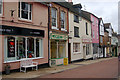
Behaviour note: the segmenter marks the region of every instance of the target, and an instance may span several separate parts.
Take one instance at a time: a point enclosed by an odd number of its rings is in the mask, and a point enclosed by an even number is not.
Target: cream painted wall
[[[74,22],[74,14],[71,12],[69,12],[69,37],[72,37],[72,39],[69,39],[69,43],[71,43],[71,61],[78,60],[83,58],[83,51],[82,47],[83,49],[82,45],[81,34],[80,35],[81,31],[81,27],[83,26],[80,26],[81,22],[79,20],[79,23]],[[80,43],[80,52],[75,53],[74,51],[73,53],[73,43]],[[80,38],[78,38],[74,37],[74,26],[79,27],[79,34]]]

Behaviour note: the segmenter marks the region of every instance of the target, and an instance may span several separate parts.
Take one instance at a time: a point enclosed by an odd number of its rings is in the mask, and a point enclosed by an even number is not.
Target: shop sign
[[[85,43],[91,43],[93,41],[90,39],[82,39],[82,42]]]
[[[50,35],[50,39],[56,39],[63,40],[67,40],[68,38],[68,36],[67,35],[55,34],[51,33]]]
[[[31,29],[25,28],[15,27],[11,26],[1,25],[0,28],[0,34],[5,35],[14,35],[27,36],[33,36],[44,37],[44,30]]]

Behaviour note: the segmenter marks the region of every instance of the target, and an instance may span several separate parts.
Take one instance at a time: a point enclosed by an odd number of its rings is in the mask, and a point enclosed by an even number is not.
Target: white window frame
[[[6,36],[5,39],[5,47],[4,52],[5,50],[4,57],[4,63],[14,62],[18,61],[22,61],[20,60],[24,58],[22,58],[18,60],[17,59],[17,44],[16,40],[17,36]],[[14,37],[15,39],[15,57],[9,57],[11,58],[6,57],[8,56],[8,47],[7,49],[8,45],[7,47],[8,43],[7,41],[8,37]],[[37,59],[44,58],[43,49],[43,39],[41,39],[39,38],[40,41],[39,46],[39,51],[40,49],[39,54],[40,54],[39,57],[36,57],[36,56],[33,58],[27,58],[27,50],[28,52],[27,47],[27,39],[30,37],[24,37],[25,39],[25,55],[26,55],[25,59]],[[36,46],[35,48],[36,44],[35,41],[36,43],[36,38],[32,37],[34,40],[35,46],[34,44],[34,48],[35,52],[34,50],[34,55],[36,55],[36,52],[35,54],[36,50]]]
[[[80,53],[81,52],[80,48],[81,49],[80,47],[80,43],[78,43],[73,43],[73,52],[74,53]],[[76,44],[77,44],[78,47],[79,44],[78,50],[77,48],[78,51],[79,52],[75,52],[75,50],[74,50],[76,47],[74,47]]]
[[[21,4],[22,2],[21,1],[19,6],[20,6],[20,12],[19,12],[20,16],[19,16],[19,19],[21,19],[21,20],[25,20],[25,21],[32,21],[32,4],[27,3],[28,4],[28,19],[22,18],[22,12],[21,12],[22,11],[22,4]],[[31,20],[29,18],[30,18],[30,14],[29,14],[31,12]],[[30,11],[30,5],[31,5],[31,11]],[[26,2],[25,2],[26,3]]]
[[[61,11],[61,14],[64,14],[64,28],[61,28],[62,31],[67,31],[66,28],[66,13],[63,11]]]
[[[56,26],[52,26],[52,29],[54,29],[58,30],[57,24],[58,26],[57,22],[57,9],[53,7],[54,8],[51,8],[51,15],[52,13],[52,9],[53,9],[56,10]],[[51,16],[51,22],[52,20],[52,14]],[[52,25],[52,24],[51,23],[51,25]]]
[[[1,6],[1,11],[0,16],[4,15],[3,14],[3,0],[1,0],[0,4]]]

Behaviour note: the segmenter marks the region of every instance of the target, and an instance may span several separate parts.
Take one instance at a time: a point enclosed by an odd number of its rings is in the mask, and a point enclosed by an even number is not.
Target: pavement
[[[6,74],[2,75],[2,77],[3,79],[8,78],[34,78],[41,77],[46,75],[58,73],[63,72],[67,70],[71,70],[77,68],[81,66],[85,66],[91,64],[105,61],[110,60],[115,58],[116,57],[111,57],[109,58],[103,58],[94,60],[90,60],[79,62],[75,62],[71,64],[66,65],[58,66],[51,67],[38,69],[37,71],[31,70],[32,71],[27,71],[27,73],[20,72],[16,72],[12,73],[9,75],[4,75]]]

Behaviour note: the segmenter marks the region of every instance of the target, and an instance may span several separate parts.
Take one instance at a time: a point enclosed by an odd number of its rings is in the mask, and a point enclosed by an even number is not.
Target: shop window
[[[34,58],[35,57],[34,50],[34,38],[28,38],[27,41],[27,58]]]
[[[57,58],[64,58],[66,54],[66,43],[63,41],[57,42],[59,41],[52,41],[51,44],[51,50],[50,48],[51,52],[51,57],[52,59]]]
[[[79,37],[79,28],[78,27],[74,27],[74,37]]]
[[[21,19],[32,20],[32,5],[28,3],[24,2],[19,2],[19,16]]]
[[[25,49],[25,38],[21,37],[17,37],[16,39],[17,45],[17,59],[26,58]]]
[[[53,41],[51,43],[51,58],[58,58],[57,55],[58,54],[57,47],[57,42]]]
[[[65,42],[62,42],[62,41],[58,43],[58,58],[62,58],[65,57],[66,51],[66,47]]]
[[[43,49],[42,51],[43,44],[42,46],[43,42],[42,44],[42,39],[37,38],[36,41],[36,57],[43,57]]]
[[[57,9],[56,8],[52,8],[51,11],[52,23],[52,28],[57,29]]]
[[[80,43],[73,43],[73,52],[80,52]]]
[[[5,59],[4,57],[5,60],[3,61],[10,61],[19,60],[25,58],[37,58],[45,56],[43,54],[43,40],[38,38],[32,38],[18,37],[6,37],[5,40],[5,46],[6,44],[5,49]]]
[[[61,11],[61,21],[60,19],[61,23],[61,29],[67,30],[66,29],[66,25],[65,22],[66,24],[65,19],[66,21],[65,17],[66,19],[65,12],[63,11]]]
[[[7,52],[8,50],[8,57],[7,55],[8,58],[13,57],[15,57],[15,38],[13,37],[8,37],[7,39],[8,43],[7,41],[8,45],[7,50],[8,48]]]
[[[2,7],[3,9],[2,4],[2,0],[0,0],[0,16],[2,13]]]
[[[90,53],[90,44],[86,44],[86,55],[89,55]]]

